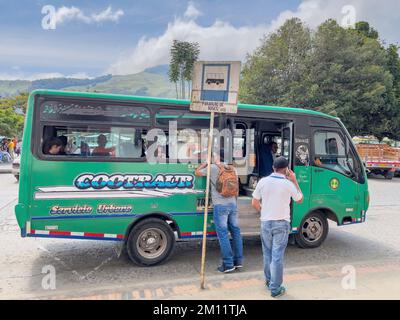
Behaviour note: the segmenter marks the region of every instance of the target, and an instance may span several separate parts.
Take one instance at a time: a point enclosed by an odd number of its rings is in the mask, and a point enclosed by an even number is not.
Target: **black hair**
[[[59,136],[58,139],[61,140],[61,141],[64,147],[65,146],[68,144],[68,138],[66,136],[62,135],[63,136]]]
[[[274,168],[280,170],[278,169],[283,169],[288,167],[289,163],[287,159],[285,157],[281,156],[274,160],[273,165]]]
[[[56,137],[51,137],[53,138],[50,138],[43,143],[43,152],[44,154],[48,154],[51,152],[49,152],[53,145],[54,146],[63,146],[63,144],[62,140]]]

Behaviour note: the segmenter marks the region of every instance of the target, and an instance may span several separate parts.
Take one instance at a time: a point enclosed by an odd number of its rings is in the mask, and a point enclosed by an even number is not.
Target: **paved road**
[[[78,297],[99,298],[155,299],[196,298],[212,299],[217,298],[263,298],[267,297],[262,285],[262,267],[261,244],[258,238],[247,238],[244,243],[246,259],[244,269],[233,274],[221,275],[215,270],[219,259],[218,244],[210,241],[207,248],[207,282],[208,290],[201,292],[198,287],[201,244],[199,241],[179,243],[171,260],[164,265],[150,268],[142,268],[131,264],[127,257],[123,255],[119,257],[117,244],[113,242],[76,240],[21,238],[14,216],[13,209],[18,191],[18,184],[11,174],[1,174],[0,205],[0,299],[11,298],[74,298]],[[338,227],[332,223],[330,232],[325,242],[321,247],[311,250],[303,250],[291,245],[287,251],[285,280],[292,288],[290,298],[334,298],[344,294],[344,298],[364,298],[372,295],[389,298],[400,298],[399,286],[390,287],[400,282],[400,218],[400,179],[396,178],[391,181],[378,178],[369,179],[371,195],[371,206],[367,216],[367,222],[363,224]],[[340,286],[343,277],[342,268],[349,265],[355,267],[358,273],[359,291],[343,291]],[[56,290],[43,290],[42,283],[44,278],[43,267],[53,265],[56,272]],[[374,289],[377,283],[381,283],[380,290]],[[387,289],[382,292],[384,288],[383,284],[387,284]],[[315,283],[310,287],[310,280]]]

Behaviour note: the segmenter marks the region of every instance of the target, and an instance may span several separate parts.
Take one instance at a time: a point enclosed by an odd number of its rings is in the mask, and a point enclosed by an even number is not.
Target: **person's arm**
[[[204,176],[207,174],[204,171],[204,170],[207,166],[207,163],[202,163],[195,171],[195,175],[198,176]]]
[[[251,205],[259,212],[261,211],[261,197],[260,186],[260,182],[258,182],[254,191],[252,195],[253,196]]]
[[[302,203],[304,198],[304,197],[300,188],[295,174],[292,170],[288,169],[288,174],[287,179],[293,183],[296,189],[296,193],[295,191],[292,195],[293,200],[297,203]]]
[[[257,198],[252,198],[252,205],[259,213],[261,210],[261,204],[260,200],[256,199]]]

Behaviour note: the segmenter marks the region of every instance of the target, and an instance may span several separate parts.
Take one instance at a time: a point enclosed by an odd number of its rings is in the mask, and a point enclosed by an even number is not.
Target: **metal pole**
[[[213,141],[214,117],[214,112],[211,112],[210,117],[210,128],[208,140],[207,168],[206,189],[205,207],[204,212],[203,238],[202,243],[201,271],[200,273],[201,281],[201,289],[205,289],[205,268],[206,246],[207,233],[208,211],[209,196],[211,165],[211,156]]]

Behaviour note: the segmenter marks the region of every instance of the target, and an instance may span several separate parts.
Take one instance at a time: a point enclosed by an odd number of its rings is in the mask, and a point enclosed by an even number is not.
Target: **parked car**
[[[11,172],[19,182],[20,168],[20,157],[17,157],[13,160]]]

